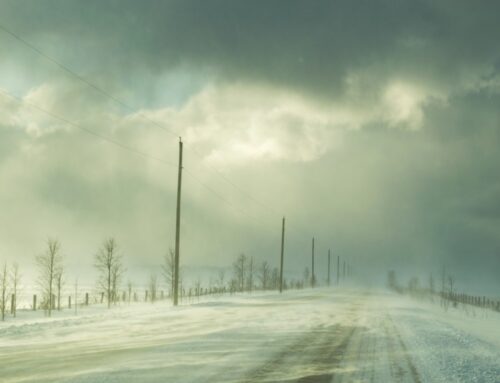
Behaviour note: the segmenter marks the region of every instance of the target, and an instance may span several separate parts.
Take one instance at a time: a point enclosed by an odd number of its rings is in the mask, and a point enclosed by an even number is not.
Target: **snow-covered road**
[[[289,291],[282,295],[271,293],[215,298],[194,304],[173,308],[166,302],[117,307],[109,311],[99,307],[83,309],[77,318],[69,312],[57,313],[53,319],[41,318],[39,313],[23,312],[20,318],[0,324],[0,382],[18,382],[263,382],[500,382],[500,314],[491,311],[475,309],[450,309],[446,312],[436,303],[416,300],[383,292],[324,289]]]

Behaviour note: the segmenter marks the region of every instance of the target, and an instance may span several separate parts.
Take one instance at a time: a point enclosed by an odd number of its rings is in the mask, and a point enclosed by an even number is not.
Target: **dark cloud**
[[[208,67],[222,80],[246,79],[302,89],[314,95],[344,95],[346,88],[345,77],[352,72],[368,76],[363,83],[367,95],[389,78],[403,76],[423,82],[443,83],[450,87],[465,80],[471,71],[480,71],[470,75],[487,74],[499,63],[498,40],[500,36],[496,15],[500,10],[497,2],[485,2],[480,5],[463,2],[399,1],[316,1],[312,3],[300,1],[268,1],[263,4],[244,1],[121,1],[115,2],[36,1],[32,2],[3,2],[2,21],[21,34],[38,42],[47,50],[65,58],[84,71],[94,71],[122,78],[137,71],[165,72],[177,66]],[[77,64],[83,58],[87,66]]]
[[[153,108],[144,112],[193,137],[201,152],[230,163],[222,170],[241,187],[286,213],[294,228],[287,247],[296,273],[306,264],[310,236],[317,235],[320,252],[330,246],[382,275],[386,267],[414,267],[419,273],[437,272],[444,265],[470,285],[478,274],[490,290],[499,290],[497,271],[500,266],[500,185],[497,179],[500,160],[500,50],[499,3],[494,1],[312,1],[44,1],[3,1],[0,5],[0,22],[95,83],[140,108]],[[174,175],[133,159],[79,135],[60,124],[29,113],[0,102],[0,160],[0,179],[12,186],[0,192],[0,200],[10,202],[15,194],[20,197],[3,215],[5,221],[17,216],[6,241],[30,230],[32,243],[40,242],[41,231],[62,231],[81,252],[90,251],[86,241],[118,231],[136,262],[152,263],[168,246],[172,227]],[[26,94],[68,118],[175,162],[175,143],[160,144],[165,138],[133,114],[123,118],[124,111],[102,96],[74,81],[71,77],[0,30],[0,87]],[[275,215],[258,207],[199,164],[188,149],[188,162],[202,179],[233,204],[266,222],[262,227],[228,208],[216,197],[208,201],[196,181],[186,179],[185,250],[189,258],[209,264],[228,264],[233,255],[242,250],[263,257],[276,252],[277,242],[269,235]],[[77,240],[71,226],[76,224],[83,239]],[[41,212],[27,225],[33,210]],[[284,105],[291,102],[295,110],[287,110]]]

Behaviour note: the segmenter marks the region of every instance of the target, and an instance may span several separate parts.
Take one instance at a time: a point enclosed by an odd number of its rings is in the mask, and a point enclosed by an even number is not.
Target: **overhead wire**
[[[79,74],[68,66],[46,53],[30,42],[4,25],[0,24],[0,29],[35,52],[39,55],[103,96],[108,98],[125,109],[158,128],[177,138],[179,135],[174,131],[157,122],[119,98],[111,94],[101,87],[95,84]],[[0,92],[7,96],[27,104],[33,108],[45,113],[52,117],[121,148],[137,155],[157,161],[170,166],[176,166],[178,165],[153,156],[108,137],[86,128],[39,106],[28,102],[16,96],[6,92],[0,89]],[[279,214],[275,208],[261,201],[229,179],[223,172],[203,161],[203,155],[197,151],[195,147],[191,147],[191,151],[200,159],[201,164],[213,172],[226,183],[267,212],[272,212],[281,218],[282,214]],[[216,196],[234,210],[236,210],[250,218],[262,224],[263,222],[255,217],[247,213],[230,202],[206,183],[202,181],[190,171],[184,168],[187,174],[211,193]],[[303,233],[291,226],[287,224],[287,231],[294,231],[302,237]]]
[[[90,135],[100,139],[135,154],[170,166],[177,167],[177,164],[172,163],[160,158],[151,155],[135,148],[122,143],[109,137],[94,131],[72,121],[66,118],[48,110],[36,104],[27,101],[0,88],[0,93],[7,97],[15,100],[19,103],[29,106],[31,108],[46,114],[52,118],[78,129]]]
[[[99,93],[108,98],[129,111],[136,113],[136,109],[111,94],[88,80],[58,60],[47,54],[28,41],[6,27],[0,23],[0,29],[28,47],[47,60],[51,62],[67,73],[74,77]],[[170,130],[150,119],[146,116],[139,112],[138,116],[156,125],[161,129],[176,137],[178,137],[176,133]]]
[[[160,158],[156,157],[132,147],[124,144],[111,138],[84,127],[66,118],[48,110],[36,104],[27,101],[17,96],[7,92],[0,88],[0,93],[4,96],[12,99],[21,104],[26,105],[31,108],[48,115],[50,117],[63,123],[78,129],[92,136],[100,139],[111,144],[115,145],[124,150],[128,151],[145,158],[159,162],[164,165],[177,168],[178,165]],[[261,221],[230,202],[224,197],[209,186],[184,167],[183,170],[187,175],[213,194],[232,209],[260,223],[263,221]]]
[[[136,108],[133,107],[85,78],[73,70],[69,67],[53,57],[47,54],[18,34],[1,24],[0,25],[0,29],[15,39],[31,49],[41,56],[55,65],[67,73],[109,99],[148,122],[173,136],[178,137],[178,135],[173,130],[165,128],[164,126],[141,112],[137,112]],[[279,213],[271,206],[262,202],[233,182],[225,175],[220,170],[201,161],[202,164],[210,170],[217,174],[220,178],[239,192],[267,211],[271,211],[279,216]],[[195,148],[191,148],[192,152],[203,161],[203,156]]]

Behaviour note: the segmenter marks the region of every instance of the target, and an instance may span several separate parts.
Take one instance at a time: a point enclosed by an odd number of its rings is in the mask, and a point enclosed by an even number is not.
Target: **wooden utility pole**
[[[179,155],[178,174],[177,197],[176,220],[175,252],[175,258],[174,281],[174,306],[178,305],[179,279],[179,260],[180,238],[180,225],[181,203],[181,195],[182,173],[183,145],[182,140],[183,139],[179,138]]]
[[[315,241],[313,236],[312,241],[312,272],[311,283],[311,287],[315,288],[315,278],[314,261],[314,251]]]
[[[329,248],[328,253],[328,271],[327,282],[329,287],[330,285],[330,276],[331,266],[330,268],[331,262],[330,263],[331,259],[331,252]]]
[[[283,217],[282,222],[282,227],[281,246],[281,250],[280,269],[280,293],[282,293],[283,287],[283,275],[284,255],[284,246],[285,226],[285,217]]]
[[[337,285],[339,285],[340,271],[340,258],[338,254],[337,259]]]

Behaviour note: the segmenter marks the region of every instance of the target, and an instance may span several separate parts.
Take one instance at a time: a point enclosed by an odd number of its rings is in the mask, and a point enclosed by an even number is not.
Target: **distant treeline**
[[[460,304],[465,305],[469,305],[494,310],[500,312],[500,300],[496,300],[485,296],[477,296],[456,291],[456,285],[454,276],[446,275],[444,269],[441,276],[440,285],[437,289],[433,274],[429,275],[428,284],[422,285],[417,277],[411,277],[406,285],[399,283],[395,270],[390,270],[387,275],[387,286],[392,290],[402,294],[405,293],[415,296],[423,296],[438,297],[442,306],[447,310],[449,306],[456,307]]]

